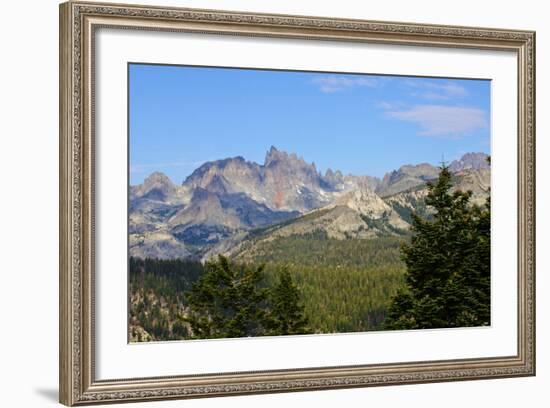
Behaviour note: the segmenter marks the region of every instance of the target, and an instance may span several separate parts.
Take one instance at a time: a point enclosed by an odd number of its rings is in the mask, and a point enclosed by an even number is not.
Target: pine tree
[[[490,324],[490,200],[482,207],[470,203],[472,193],[459,191],[450,192],[452,185],[452,176],[447,167],[442,166],[438,179],[434,184],[428,183],[429,192],[426,198],[426,204],[436,210],[433,219],[426,220],[413,213],[412,236],[410,244],[402,246],[402,258],[407,266],[406,279],[406,289],[398,293],[393,300],[384,326],[389,329],[412,329],[479,326]]]
[[[250,268],[245,266],[232,265],[227,258],[220,255],[217,260],[208,261],[205,266],[205,274],[195,283],[187,294],[190,311],[188,316],[185,320],[190,324],[193,338],[228,338],[265,335],[266,325],[267,289],[262,286],[263,278],[263,266]]]
[[[311,332],[307,326],[308,321],[304,313],[304,308],[300,301],[301,296],[298,288],[292,280],[291,275],[287,269],[283,269],[279,276],[279,281],[270,291],[269,296],[271,307],[271,311],[269,314],[269,329],[268,334],[273,335],[282,335],[305,334]]]

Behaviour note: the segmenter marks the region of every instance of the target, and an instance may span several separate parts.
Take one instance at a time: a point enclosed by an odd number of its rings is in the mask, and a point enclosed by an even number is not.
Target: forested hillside
[[[261,286],[268,288],[275,286],[284,270],[289,273],[298,290],[310,333],[352,332],[381,329],[391,298],[404,283],[404,265],[400,260],[400,245],[407,238],[385,237],[374,240],[339,240],[327,238],[323,233],[282,238],[265,243],[253,259],[250,255],[235,258],[236,264],[245,265],[251,270],[265,264]],[[187,293],[204,272],[204,266],[198,262],[175,260],[143,260],[132,258],[130,264],[130,283],[131,297],[130,320],[130,337],[132,341],[184,339],[192,337],[189,325],[185,320],[189,313],[189,301]]]

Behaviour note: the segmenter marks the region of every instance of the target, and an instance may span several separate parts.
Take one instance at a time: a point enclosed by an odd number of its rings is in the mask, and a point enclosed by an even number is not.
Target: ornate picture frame
[[[535,375],[535,32],[528,31],[414,24],[297,16],[244,13],[239,12],[77,2],[60,4],[60,337],[60,402],[69,406],[82,404],[139,401],[356,387],[528,376]],[[95,36],[98,29],[107,27],[111,29],[228,35],[247,37],[313,40],[403,46],[425,46],[455,49],[503,51],[514,53],[517,59],[517,244],[517,353],[512,355],[379,364],[362,364],[238,372],[106,379],[98,379],[96,375],[95,317],[96,293],[95,210],[96,179],[95,122]]]

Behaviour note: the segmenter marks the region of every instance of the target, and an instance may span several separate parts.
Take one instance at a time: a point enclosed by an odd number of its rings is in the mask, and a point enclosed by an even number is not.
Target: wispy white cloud
[[[379,101],[374,104],[375,108],[380,108],[385,110],[387,111],[394,110],[398,110],[406,108],[407,106],[404,102],[398,101]]]
[[[439,83],[420,80],[414,80],[410,79],[403,81],[405,85],[416,90],[410,95],[431,100],[448,100],[454,98],[463,98],[469,95],[466,88],[455,83],[449,82],[443,82]]]
[[[470,107],[451,106],[439,105],[416,105],[411,108],[398,110],[390,109],[386,110],[386,115],[391,118],[417,124],[420,128],[419,134],[425,136],[455,138],[461,138],[469,133],[478,130],[488,128],[488,119],[485,111],[481,109]]]
[[[170,162],[158,163],[136,164],[132,164],[130,167],[130,173],[142,173],[147,172],[153,170],[160,170],[168,168],[187,167],[193,167],[201,165],[208,160],[202,160],[200,161],[192,161]]]
[[[311,82],[319,87],[319,90],[325,93],[333,93],[342,91],[348,89],[359,87],[367,87],[372,88],[378,86],[379,82],[376,78],[342,76],[333,76],[326,76],[313,78]]]
[[[382,101],[378,103],[378,107],[379,107],[383,109],[389,110],[394,108],[394,104],[386,101]]]

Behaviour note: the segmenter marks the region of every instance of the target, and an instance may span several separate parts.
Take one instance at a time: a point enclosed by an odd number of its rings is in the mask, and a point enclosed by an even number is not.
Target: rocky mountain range
[[[403,234],[409,228],[411,210],[429,212],[422,203],[427,192],[426,182],[437,177],[440,168],[429,164],[405,165],[385,175],[382,179],[363,175],[346,175],[330,169],[323,174],[317,170],[314,163],[309,163],[297,156],[272,147],[267,153],[263,164],[246,161],[242,156],[207,162],[198,168],[180,185],[176,185],[164,174],[157,172],[152,174],[141,184],[129,187],[129,239],[130,255],[137,257],[205,259],[218,253],[234,253],[252,238],[272,239],[297,234],[306,234],[321,231],[334,239],[365,239],[383,235]],[[475,202],[482,203],[488,194],[490,183],[490,169],[484,153],[469,153],[448,165],[455,177],[455,189],[473,190]]]

